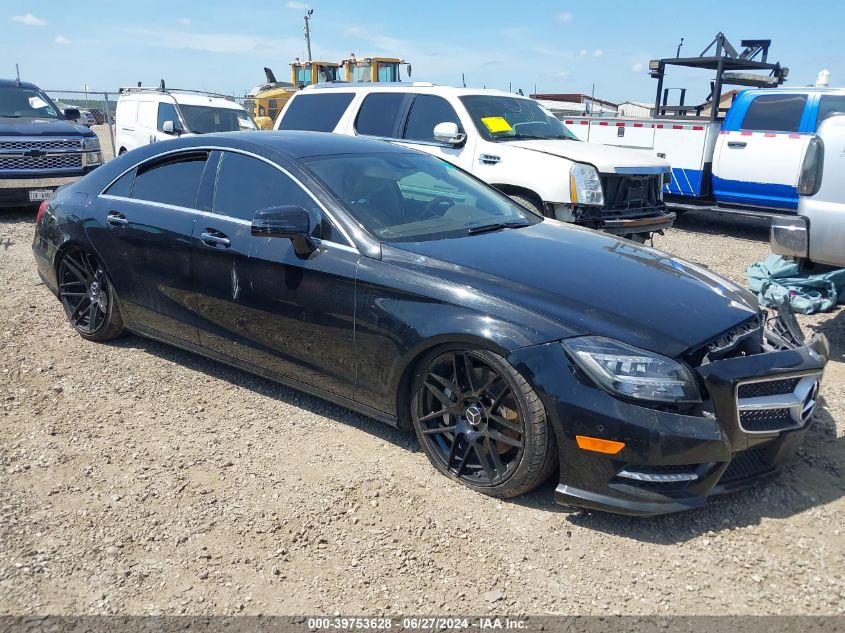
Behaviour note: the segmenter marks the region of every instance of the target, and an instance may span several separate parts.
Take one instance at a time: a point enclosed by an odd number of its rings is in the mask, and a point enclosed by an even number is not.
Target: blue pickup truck
[[[818,88],[767,88],[745,90],[736,93],[723,121],[712,121],[695,117],[603,119],[584,117],[566,118],[564,123],[583,140],[650,151],[668,160],[672,167],[671,179],[664,184],[664,195],[668,206],[676,208],[706,208],[779,214],[796,212],[800,193],[805,193],[820,165],[820,154],[811,150],[815,133],[821,123],[833,114],[845,112],[845,90]]]

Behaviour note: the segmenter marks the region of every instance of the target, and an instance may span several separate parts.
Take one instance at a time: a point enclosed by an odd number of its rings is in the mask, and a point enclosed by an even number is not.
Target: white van
[[[117,103],[115,121],[116,146],[119,154],[153,142],[169,139],[175,136],[257,129],[253,120],[240,104],[223,95],[185,90],[167,90],[163,85],[159,88],[147,88],[141,87],[121,88]]]
[[[336,83],[311,85],[292,95],[274,126],[279,130],[308,130],[379,138],[432,154],[460,167],[542,215],[643,241],[652,233],[671,227],[676,216],[663,203],[662,190],[670,175],[670,165],[665,160],[643,152],[582,142],[537,101],[507,92],[450,87],[418,82],[357,84]]]

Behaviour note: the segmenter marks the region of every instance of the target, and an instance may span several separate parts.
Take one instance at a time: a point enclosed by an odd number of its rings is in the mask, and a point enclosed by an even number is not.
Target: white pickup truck
[[[332,84],[310,85],[290,98],[275,124],[277,130],[305,130],[374,137],[435,155],[466,170],[519,202],[546,216],[644,241],[653,232],[672,227],[675,217],[662,201],[662,188],[670,169],[668,162],[647,153],[580,142],[558,119],[534,100],[507,92],[450,87],[420,83]]]
[[[799,196],[806,184],[801,181],[802,167],[812,138],[822,121],[833,112],[845,111],[845,90],[808,88],[769,88],[740,91],[736,96],[723,121],[698,120],[693,117],[607,119],[584,117],[566,117],[562,121],[583,141],[650,151],[672,164],[672,180],[663,187],[669,207],[686,208],[716,206],[721,209],[752,210],[775,214],[797,212]]]
[[[771,245],[774,253],[794,257],[799,260],[845,268],[845,180],[842,176],[845,172],[845,101],[842,101],[842,111],[826,119],[819,127],[816,135],[811,138],[802,174],[807,188],[798,201],[798,217],[779,216],[773,219],[771,227]]]

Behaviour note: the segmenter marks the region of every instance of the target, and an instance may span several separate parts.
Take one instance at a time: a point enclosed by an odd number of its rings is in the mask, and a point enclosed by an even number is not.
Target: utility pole
[[[305,26],[304,30],[307,47],[308,62],[312,61],[312,57],[310,35],[310,28],[309,23],[312,15],[314,11],[313,9],[308,9],[307,14],[304,16]]]

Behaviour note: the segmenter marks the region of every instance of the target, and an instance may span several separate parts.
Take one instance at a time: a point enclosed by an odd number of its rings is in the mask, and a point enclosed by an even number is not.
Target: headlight
[[[563,340],[563,345],[573,360],[601,387],[615,395],[654,402],[687,403],[700,402],[701,398],[694,378],[688,369],[680,363],[669,358],[632,347],[611,339],[600,337],[580,337]]]
[[[604,205],[604,199],[602,187],[598,172],[593,166],[587,164],[575,163],[570,170],[570,188],[571,202],[574,204],[580,204],[602,206]]]
[[[85,138],[83,141],[83,151],[99,151],[101,148],[99,139],[95,137],[96,138]]]

